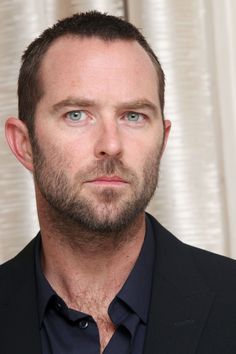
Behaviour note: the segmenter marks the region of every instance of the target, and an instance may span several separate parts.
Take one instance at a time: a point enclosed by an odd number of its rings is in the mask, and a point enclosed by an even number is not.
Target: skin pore
[[[97,321],[102,352],[116,329],[107,314],[109,304],[124,284],[137,259],[142,246],[145,234],[145,208],[154,193],[157,184],[159,163],[168,135],[170,127],[170,121],[163,121],[159,103],[157,74],[152,61],[140,45],[134,41],[124,41],[120,40],[105,42],[97,38],[78,38],[66,36],[55,41],[44,56],[40,71],[40,76],[43,87],[43,95],[37,106],[35,116],[35,139],[31,143],[22,122],[11,121],[10,133],[17,124],[17,129],[9,140],[13,142],[16,135],[21,143],[22,153],[17,152],[14,143],[9,143],[18,158],[34,175],[37,205],[42,238],[42,269],[51,286],[64,300],[68,306],[91,315]]]

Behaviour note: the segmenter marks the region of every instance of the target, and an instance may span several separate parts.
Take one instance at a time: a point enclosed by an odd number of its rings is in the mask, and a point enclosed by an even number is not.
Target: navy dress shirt
[[[154,237],[151,225],[146,215],[146,232],[144,242],[139,256],[128,278],[122,288],[110,304],[108,311],[111,321],[116,325],[116,330],[103,352],[105,354],[142,354],[144,345],[145,335],[151,294],[152,278],[154,259]],[[38,298],[39,323],[42,348],[42,354],[100,354],[100,344],[98,327],[95,321],[89,314],[83,313],[67,307],[65,303],[56,293],[49,284],[41,270],[40,259],[41,241],[39,237],[36,247],[35,259],[36,271],[36,281]]]

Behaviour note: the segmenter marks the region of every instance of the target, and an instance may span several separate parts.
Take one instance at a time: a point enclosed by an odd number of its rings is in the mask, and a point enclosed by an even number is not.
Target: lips
[[[121,183],[119,184],[123,183],[127,183],[127,181],[126,181],[120,177],[118,176],[99,176],[101,177],[97,177],[94,179],[87,182],[96,183],[118,183],[116,184]]]

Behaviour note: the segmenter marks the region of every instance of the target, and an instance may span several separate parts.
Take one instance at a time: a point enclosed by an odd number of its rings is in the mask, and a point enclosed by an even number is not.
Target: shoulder
[[[217,291],[229,289],[236,290],[236,260],[220,255],[186,244],[178,239],[167,230],[154,218],[150,215],[150,219],[152,223],[156,240],[157,250],[157,255],[160,259],[161,263],[165,262],[165,267],[173,268],[173,272],[177,271],[174,267],[181,269],[182,274],[191,274],[193,271],[198,273],[206,284],[213,290]]]
[[[194,263],[198,270],[201,275],[211,288],[214,288],[215,291],[224,291],[232,289],[236,290],[236,261],[228,257],[220,255],[204,250],[191,246],[184,244],[184,246],[186,249],[192,256]]]
[[[34,253],[34,249],[37,237],[39,236],[37,236],[28,243],[18,254],[9,260],[5,262],[0,265],[0,274],[6,270],[10,269],[16,267],[14,266],[22,265],[27,261],[30,259],[32,260]]]
[[[36,237],[17,255],[15,257],[0,265],[0,282],[2,291],[0,293],[0,301],[1,303],[2,297],[6,298],[8,296],[12,295],[13,291],[17,291],[17,290],[21,285],[24,281],[24,283],[30,279],[34,276],[34,253],[35,245],[37,237]]]
[[[192,352],[192,344],[197,343],[199,353],[236,353],[235,329],[236,309],[235,303],[236,291],[236,261],[183,243],[162,226],[152,217],[150,217],[155,237],[156,249],[156,258],[154,267],[151,312],[153,327],[158,328],[164,348],[170,348],[169,352],[173,352],[176,347],[176,343],[181,343],[179,348],[183,348],[184,345],[189,345],[188,349],[179,351],[186,353]],[[181,327],[176,328],[173,324],[179,324],[182,323]],[[180,341],[184,335],[184,341]],[[168,327],[168,331],[164,329]]]

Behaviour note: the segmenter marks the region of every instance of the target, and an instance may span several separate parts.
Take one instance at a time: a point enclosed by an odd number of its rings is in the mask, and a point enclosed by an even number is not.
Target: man
[[[118,354],[185,354],[236,353],[236,312],[235,308],[236,282],[236,265],[234,261],[183,244],[162,227],[156,220],[144,211],[156,188],[160,160],[165,147],[170,129],[170,122],[164,119],[164,75],[157,57],[137,29],[123,20],[96,12],[90,12],[62,20],[46,31],[28,47],[23,56],[18,89],[20,119],[10,117],[6,123],[6,134],[10,147],[17,158],[34,176],[37,206],[41,232],[15,259],[1,266],[0,317],[1,329],[0,334],[1,354],[93,353]]]

